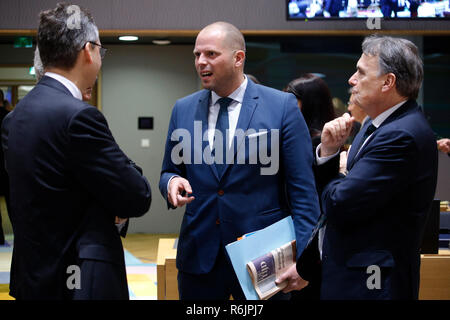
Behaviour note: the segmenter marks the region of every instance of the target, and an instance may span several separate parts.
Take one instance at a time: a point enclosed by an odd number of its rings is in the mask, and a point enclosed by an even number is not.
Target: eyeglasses
[[[107,49],[101,45],[96,43],[97,42],[91,41],[87,41],[90,43],[96,46],[99,46],[100,48],[100,53],[101,59],[103,59],[106,53]]]

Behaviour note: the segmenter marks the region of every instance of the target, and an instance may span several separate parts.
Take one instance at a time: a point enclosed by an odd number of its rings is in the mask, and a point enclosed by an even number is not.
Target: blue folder
[[[260,300],[253,286],[252,281],[245,265],[250,261],[259,257],[295,239],[295,234],[292,217],[289,216],[265,228],[248,235],[241,240],[228,244],[226,248],[234,269],[243,291],[248,300]]]

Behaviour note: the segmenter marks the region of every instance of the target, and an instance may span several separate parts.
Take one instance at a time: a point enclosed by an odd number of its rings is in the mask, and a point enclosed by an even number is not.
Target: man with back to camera
[[[323,239],[322,254],[322,278],[321,299],[418,299],[420,268],[420,248],[425,224],[435,191],[437,175],[437,150],[433,133],[415,100],[418,94],[423,77],[423,66],[416,46],[408,40],[389,37],[371,36],[365,39],[362,45],[362,54],[357,64],[357,70],[349,80],[355,101],[370,117],[354,140],[348,156],[347,171],[338,175],[339,158],[337,153],[349,134],[354,119],[347,114],[326,124],[322,133],[322,144],[317,147],[319,178],[318,185],[321,190],[322,207],[327,219],[326,226],[320,230],[319,238]]]
[[[121,151],[114,139],[102,114],[95,108],[82,101],[82,91],[94,84],[102,63],[102,47],[99,39],[98,30],[91,15],[84,8],[59,3],[56,8],[41,12],[37,40],[41,59],[46,73],[40,81],[5,119],[2,131],[2,142],[10,181],[11,201],[11,219],[14,235],[14,244],[11,271],[10,294],[17,299],[128,299],[128,292],[122,243],[115,225],[115,219],[142,216],[149,208],[151,200],[150,185],[137,166]],[[68,22],[75,11],[79,16],[78,25],[74,26]]]
[[[4,159],[3,150],[0,150],[0,195],[5,196],[5,200],[8,208],[9,199],[8,198],[8,179],[7,174],[4,167]],[[4,102],[5,97],[3,92],[0,88],[0,127],[8,112],[5,107]],[[1,211],[0,214],[0,245],[5,245],[5,237],[2,222]]]
[[[244,234],[264,228],[291,214],[294,221],[297,243],[297,255],[301,254],[320,214],[312,167],[311,141],[308,130],[293,95],[255,84],[244,75],[245,47],[244,37],[236,27],[226,22],[216,22],[202,29],[196,39],[194,51],[196,70],[205,89],[177,101],[174,107],[170,121],[159,187],[170,208],[180,207],[187,204],[181,228],[177,252],[178,284],[180,299],[186,300],[199,299],[226,300],[232,295],[236,300],[245,299],[224,247]],[[268,154],[279,155],[279,167],[270,172],[265,171],[268,167],[257,161],[250,163],[249,158],[257,154],[257,150],[250,151],[249,145],[263,140],[267,142]],[[295,265],[276,281],[288,281],[285,293],[303,288],[307,283],[296,271]],[[180,152],[177,134],[184,133],[186,148]],[[279,293],[274,299],[288,298],[287,294]],[[271,165],[278,161],[273,159]],[[263,146],[258,151],[263,152]]]
[[[35,74],[36,82],[37,83],[41,80],[45,73],[40,56],[38,47],[36,47],[34,54],[34,60],[33,58]],[[82,91],[82,100],[86,102],[90,101],[92,97],[92,87],[88,87]]]

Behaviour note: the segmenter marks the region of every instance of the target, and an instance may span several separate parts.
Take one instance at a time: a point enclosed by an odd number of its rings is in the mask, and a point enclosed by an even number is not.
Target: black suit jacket
[[[345,178],[338,174],[339,156],[335,160],[318,167],[319,175],[317,182],[321,192],[322,209],[327,216],[327,223],[322,251],[322,276],[321,299],[418,299],[420,268],[420,248],[427,215],[434,196],[437,176],[437,148],[433,133],[420,109],[414,101],[410,100],[389,116],[369,138],[358,154],[355,147],[350,150],[347,164],[348,174]],[[353,145],[358,145],[367,126],[367,122],[355,139]],[[375,277],[369,278],[376,274],[380,276],[379,289]],[[375,271],[369,266],[377,266],[380,272]]]
[[[44,77],[4,120],[2,131],[2,141],[6,162],[6,168],[10,178],[11,218],[14,234],[14,244],[11,271],[10,294],[18,299],[57,299],[70,297],[66,283],[68,277],[67,268],[82,259],[94,259],[121,266],[125,273],[123,249],[114,221],[115,216],[124,217],[138,217],[148,211],[151,200],[151,191],[148,183],[117,145],[102,114],[95,108],[75,98],[60,82],[48,77]],[[108,283],[109,279],[97,279],[101,283]]]

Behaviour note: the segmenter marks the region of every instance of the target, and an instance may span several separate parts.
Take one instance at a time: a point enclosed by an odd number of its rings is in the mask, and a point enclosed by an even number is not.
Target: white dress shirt
[[[78,87],[71,81],[63,76],[52,72],[46,72],[44,75],[52,78],[63,84],[71,93],[74,97],[80,100],[82,100],[82,94]]]
[[[241,85],[232,93],[227,97],[234,99],[227,108],[228,112],[229,125],[228,138],[229,147],[231,147],[232,137],[234,137],[235,132],[237,125],[242,104],[248,81],[246,76],[244,75],[245,78]],[[208,141],[212,150],[214,139],[214,133],[215,129],[220,108],[218,101],[221,97],[212,90],[211,95],[208,118]]]
[[[371,123],[377,128],[393,113],[403,105],[407,100],[401,102],[379,114]],[[316,156],[317,166],[325,163],[332,158],[338,155],[339,151],[335,154],[327,157],[320,157],[319,152],[321,144],[320,143],[316,149]],[[323,241],[326,229],[326,224],[319,230],[318,241],[318,245],[320,253],[320,257],[322,260],[322,251]],[[373,133],[369,135],[363,143],[355,156],[359,153],[359,151],[363,148],[367,141]]]

